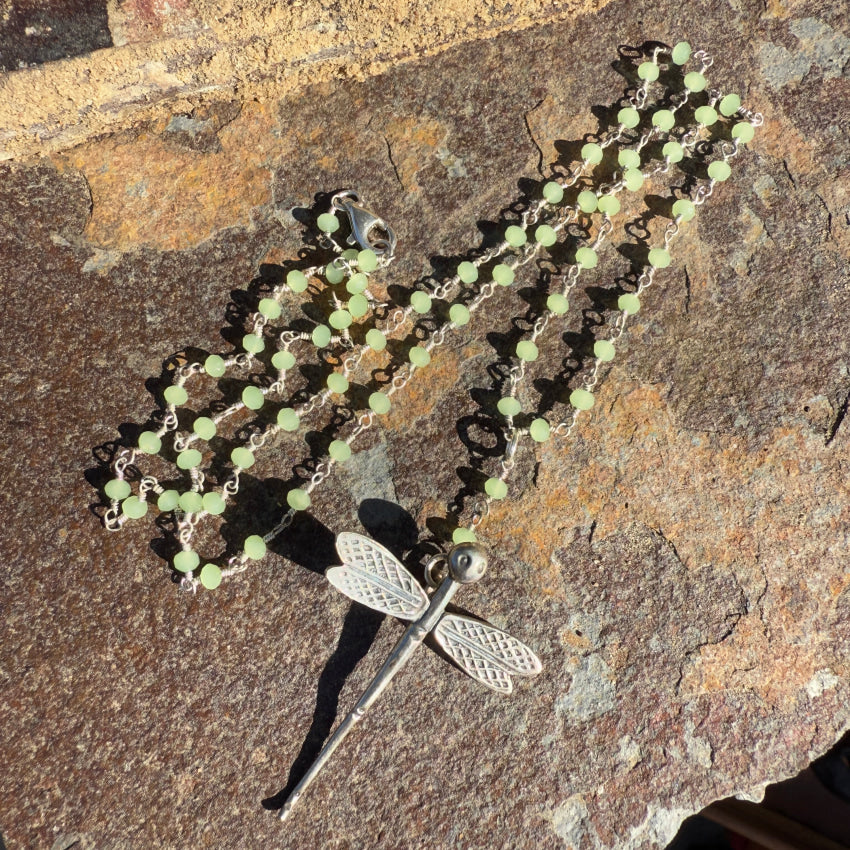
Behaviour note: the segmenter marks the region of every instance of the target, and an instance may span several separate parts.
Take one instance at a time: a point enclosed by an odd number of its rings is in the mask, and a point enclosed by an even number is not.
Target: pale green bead
[[[588,214],[592,213],[597,209],[598,199],[596,193],[590,190],[583,190],[577,197],[577,203],[581,211]]]
[[[214,437],[217,431],[216,423],[210,417],[197,417],[193,423],[193,432],[201,439],[208,441]]]
[[[586,246],[582,246],[577,249],[575,257],[576,264],[585,269],[595,268],[598,263],[598,256],[594,250]]]
[[[609,362],[615,358],[615,346],[609,340],[597,340],[594,345],[594,354],[596,358],[603,362]]]
[[[350,263],[352,263],[356,261],[358,257],[359,251],[355,248],[348,248],[342,252],[341,257]]]
[[[663,131],[668,131],[675,125],[675,116],[673,112],[666,109],[661,110],[657,110],[652,116],[652,124]]]
[[[497,403],[497,408],[500,413],[505,416],[515,416],[522,412],[521,402],[513,396],[507,396],[499,399]]]
[[[513,283],[515,277],[513,269],[505,264],[497,264],[492,271],[492,277],[495,282],[502,286],[507,286]]]
[[[718,182],[722,182],[728,179],[731,174],[731,168],[727,162],[721,160],[717,160],[709,164],[708,169],[707,169],[709,177]]]
[[[200,465],[202,458],[201,452],[195,449],[186,449],[178,454],[176,461],[176,465],[180,468],[186,470],[193,469]]]
[[[638,169],[627,169],[623,175],[623,180],[626,188],[630,191],[638,191],[644,183],[644,174]]]
[[[654,268],[668,268],[671,262],[671,257],[668,250],[661,248],[651,248],[648,253],[648,263]]]
[[[662,155],[672,163],[679,163],[684,157],[684,149],[680,143],[676,141],[668,141],[662,148]]]
[[[431,310],[432,300],[430,296],[424,291],[419,290],[413,292],[411,295],[410,302],[411,306],[416,313],[423,314],[427,313]]]
[[[350,445],[341,440],[334,440],[329,444],[328,453],[331,458],[340,463],[344,463],[351,457],[352,451]]]
[[[546,419],[542,418],[536,418],[531,423],[529,427],[529,433],[532,439],[537,442],[544,442],[548,440],[551,434],[550,426]]]
[[[204,363],[204,369],[211,377],[221,377],[226,372],[226,364],[221,356],[213,354],[207,357]]]
[[[569,403],[578,410],[588,410],[594,406],[595,398],[592,393],[584,389],[576,389],[570,394]]]
[[[368,403],[371,410],[379,415],[385,415],[391,408],[391,403],[390,399],[386,394],[379,392],[374,392],[369,397]]]
[[[451,305],[449,312],[450,320],[457,326],[465,326],[470,320],[470,311],[465,305],[458,303]]]
[[[176,385],[172,385],[165,389],[163,395],[167,403],[173,405],[178,406],[186,403],[188,399],[188,395],[184,387]]]
[[[517,357],[525,361],[532,361],[536,360],[539,354],[539,350],[535,343],[529,340],[522,340],[517,343],[516,350]]]
[[[371,249],[365,249],[357,252],[357,264],[359,269],[364,272],[372,272],[378,267],[378,258],[375,252]]]
[[[349,390],[349,382],[345,375],[335,372],[331,372],[326,379],[326,386],[334,393],[339,394],[343,394]]]
[[[543,186],[542,193],[545,200],[551,204],[558,204],[563,200],[564,192],[563,187],[556,182],[550,181]]]
[[[138,446],[140,451],[146,454],[157,454],[161,448],[161,439],[155,432],[149,431],[144,431],[139,435],[138,442]]]
[[[267,548],[266,544],[262,537],[258,535],[251,535],[244,540],[243,547],[244,554],[251,560],[259,560],[266,554]]]
[[[460,263],[457,270],[457,274],[461,281],[468,284],[476,281],[479,275],[478,268],[471,262],[465,261]]]
[[[717,111],[712,107],[708,105],[704,105],[697,108],[694,112],[694,117],[697,122],[705,126],[712,126],[718,119]]]
[[[144,517],[148,510],[148,502],[140,500],[138,496],[131,495],[122,502],[121,506],[123,514],[132,519],[138,519]]]
[[[346,305],[348,310],[354,318],[360,318],[365,315],[369,310],[369,302],[365,295],[361,294],[356,294],[351,297]]]
[[[282,312],[282,308],[280,304],[277,300],[270,298],[262,298],[258,305],[258,310],[262,315],[271,320],[279,318]]]
[[[303,490],[299,489],[289,490],[287,494],[287,503],[292,509],[300,511],[307,510],[311,504],[311,500],[309,494]]]
[[[507,226],[505,233],[505,240],[513,247],[519,247],[526,243],[527,239],[526,231],[522,228],[516,225]]]
[[[641,63],[638,67],[637,73],[639,78],[651,82],[657,80],[659,73],[659,66],[655,63],[650,61],[646,61]]]
[[[691,53],[691,47],[689,43],[685,41],[679,41],[674,47],[671,54],[672,61],[677,65],[684,65],[690,57]]]
[[[603,150],[600,145],[593,143],[586,143],[581,150],[581,158],[591,164],[597,164],[602,161],[603,154]]]
[[[683,81],[686,88],[692,92],[700,92],[704,90],[707,84],[706,79],[701,73],[694,71],[686,74]]]
[[[200,512],[203,508],[203,498],[201,494],[195,491],[189,491],[182,493],[179,497],[179,506],[185,513],[195,513]]]
[[[599,198],[598,205],[598,209],[604,214],[610,216],[615,215],[620,212],[621,206],[619,199],[613,195],[604,195]]]
[[[353,318],[349,311],[342,309],[338,309],[331,313],[328,319],[330,326],[335,329],[340,330],[347,328],[352,324]]]
[[[310,283],[302,271],[298,270],[292,270],[288,272],[286,282],[291,291],[298,293],[305,291]]]
[[[618,113],[617,118],[618,122],[627,128],[632,129],[637,126],[640,120],[640,116],[638,110],[630,106],[621,109]]]
[[[623,168],[639,168],[641,163],[639,152],[632,149],[627,148],[620,151],[618,155],[618,163]]]
[[[279,410],[277,416],[277,422],[281,429],[288,432],[294,432],[300,427],[300,418],[292,407],[286,407]]]
[[[428,365],[431,359],[430,354],[426,349],[420,346],[415,346],[409,351],[408,358],[412,364],[417,367],[422,368]]]
[[[199,576],[201,584],[207,589],[214,590],[221,584],[222,578],[222,573],[220,568],[216,565],[211,563],[207,563],[202,568]]]
[[[290,350],[278,350],[272,357],[271,360],[272,365],[277,369],[283,371],[287,370],[293,367],[296,361],[294,356]]]
[[[317,325],[313,330],[311,336],[313,344],[318,348],[323,348],[329,345],[332,337],[332,331],[327,325]]]
[[[265,397],[261,389],[257,386],[249,385],[243,389],[242,396],[242,401],[246,408],[253,410],[257,410],[261,408],[265,401]]]
[[[381,351],[385,349],[387,343],[386,336],[380,330],[373,328],[366,333],[365,340],[366,344],[372,349],[376,351]]]
[[[569,307],[569,303],[567,297],[561,293],[551,293],[547,299],[547,307],[553,314],[562,315],[568,311]]]
[[[240,469],[249,469],[255,462],[255,456],[251,451],[243,447],[235,447],[231,453],[230,458],[233,464]]]
[[[335,232],[339,229],[340,223],[336,215],[329,213],[323,213],[318,216],[316,222],[319,229],[328,234]]]
[[[718,107],[721,114],[728,118],[732,116],[741,108],[741,98],[736,94],[728,94],[721,99]]]
[[[486,480],[484,487],[485,491],[492,499],[497,500],[504,499],[507,494],[507,484],[501,479],[491,477]]]
[[[555,230],[549,225],[543,224],[536,228],[534,236],[536,242],[545,247],[549,247],[557,242],[557,235]]]
[[[160,494],[157,501],[157,506],[160,511],[167,512],[175,509],[179,504],[179,498],[180,494],[177,490],[169,489]]]
[[[640,309],[641,304],[638,296],[633,293],[628,293],[621,295],[618,299],[618,309],[623,312],[629,315],[636,314]]]
[[[755,132],[753,125],[747,122],[741,122],[734,125],[731,132],[731,136],[738,139],[741,143],[745,144],[749,142],[753,139]]]
[[[353,274],[346,283],[346,290],[352,295],[362,294],[367,289],[368,283],[368,279],[366,275],[362,273]]]
[[[219,515],[223,513],[226,508],[226,503],[221,494],[212,491],[205,494],[202,499],[203,509],[211,515]]]
[[[107,482],[104,488],[104,491],[107,497],[113,500],[122,500],[127,498],[131,492],[130,484],[126,480],[116,478]]]
[[[189,572],[193,570],[198,566],[200,559],[198,553],[190,549],[178,552],[174,557],[174,568],[180,572]]]
[[[257,354],[263,351],[265,347],[265,343],[262,337],[253,333],[249,333],[244,336],[242,340],[242,345],[246,352]]]
[[[672,207],[672,213],[675,219],[681,215],[682,221],[689,221],[696,215],[696,207],[689,199],[680,199],[675,201]]]
[[[336,264],[336,260],[325,266],[325,277],[330,284],[334,285],[340,283],[345,277],[345,272],[343,268]]]
[[[473,530],[463,527],[459,527],[454,530],[452,536],[452,541],[454,545],[459,545],[465,543],[474,543],[477,539]]]

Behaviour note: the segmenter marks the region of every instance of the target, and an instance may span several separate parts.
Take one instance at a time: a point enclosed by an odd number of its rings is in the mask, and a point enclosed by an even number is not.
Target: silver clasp
[[[390,259],[394,253],[396,245],[396,237],[394,232],[383,220],[360,205],[360,196],[355,190],[344,190],[335,194],[331,199],[332,209],[345,212],[349,218],[351,233],[347,241],[351,246],[358,245],[361,250],[370,249],[377,255]]]

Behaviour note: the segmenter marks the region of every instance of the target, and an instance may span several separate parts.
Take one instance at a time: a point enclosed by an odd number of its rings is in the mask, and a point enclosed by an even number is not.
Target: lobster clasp
[[[332,196],[331,203],[333,209],[343,211],[348,215],[351,233],[347,240],[348,244],[359,246],[360,250],[371,249],[377,255],[390,259],[394,253],[396,245],[396,237],[394,232],[383,220],[360,205],[360,196],[355,190],[344,190]]]

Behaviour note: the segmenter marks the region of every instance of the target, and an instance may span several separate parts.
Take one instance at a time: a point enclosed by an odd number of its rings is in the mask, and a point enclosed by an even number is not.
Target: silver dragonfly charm
[[[509,694],[513,688],[511,676],[534,676],[542,670],[541,662],[532,650],[514,637],[488,624],[469,617],[443,612],[460,585],[477,582],[485,573],[487,564],[483,550],[475,544],[458,544],[446,555],[447,571],[430,599],[422,587],[397,558],[381,545],[359,534],[344,531],[336,537],[336,548],[343,565],[329,568],[325,574],[331,584],[351,599],[377,611],[412,622],[352,711],[335,730],[310,768],[290,795],[279,813],[283,821],[338,746],[376,700],[426,636],[431,633],[442,649],[466,674],[500,693]]]

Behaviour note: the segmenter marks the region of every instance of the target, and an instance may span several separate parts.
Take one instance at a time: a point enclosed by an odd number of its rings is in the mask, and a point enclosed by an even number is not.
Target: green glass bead
[[[195,491],[190,490],[180,494],[178,503],[181,510],[187,513],[195,513],[200,512],[203,508],[203,498],[201,494]]]
[[[251,560],[259,560],[266,554],[267,548],[266,544],[262,537],[258,535],[251,535],[244,540],[243,547],[244,554]]]
[[[331,329],[325,325],[318,325],[312,330],[311,338],[314,345],[318,348],[323,348],[329,345],[331,341],[332,335]]]
[[[138,442],[138,446],[140,451],[146,454],[157,454],[161,448],[161,439],[155,432],[149,431],[144,431],[139,435]]]
[[[499,500],[504,499],[507,494],[507,485],[503,480],[496,478],[488,478],[485,482],[484,488],[486,493],[494,500]]]
[[[728,179],[731,174],[731,168],[728,163],[722,160],[718,160],[709,164],[707,171],[710,178],[718,182],[722,182]]]
[[[454,530],[452,536],[452,541],[455,546],[463,543],[474,543],[477,539],[473,530],[463,527],[459,527]]]
[[[531,423],[529,427],[529,434],[534,441],[542,443],[548,440],[551,434],[550,426],[547,420],[543,418],[536,418]]]
[[[621,206],[619,199],[613,195],[602,195],[598,201],[598,209],[604,214],[610,216],[615,215],[620,212]]]
[[[738,94],[728,94],[722,98],[718,106],[720,113],[726,117],[731,117],[741,108],[741,100]]]
[[[353,274],[346,283],[346,291],[352,295],[362,294],[367,289],[368,283],[368,279],[366,275],[362,273]]]
[[[639,78],[651,82],[657,80],[660,71],[659,66],[655,63],[650,61],[646,61],[641,63],[638,67],[637,73]]]
[[[588,214],[593,213],[597,208],[598,198],[595,192],[588,190],[584,190],[577,196],[577,203],[581,211]]]
[[[160,494],[157,501],[157,506],[160,511],[167,512],[175,509],[179,504],[179,498],[180,494],[177,490],[169,489]]]
[[[386,347],[387,341],[385,335],[380,330],[373,328],[366,333],[365,340],[366,344],[372,349],[376,351],[383,351]]]
[[[411,306],[416,313],[423,314],[427,313],[431,310],[432,300],[430,296],[425,291],[414,291],[411,295],[410,302]]]
[[[581,158],[591,164],[597,164],[602,161],[603,154],[603,150],[600,145],[593,143],[586,143],[581,150]]]
[[[295,356],[288,350],[279,350],[272,356],[271,361],[272,365],[278,370],[283,371],[290,369],[296,364]]]
[[[551,204],[558,204],[563,200],[564,192],[563,187],[556,182],[550,181],[543,186],[542,193],[545,200]]]
[[[119,501],[127,498],[131,492],[130,484],[126,480],[116,478],[107,482],[104,488],[104,492],[108,498]]]
[[[578,410],[588,410],[594,406],[595,398],[591,392],[584,389],[576,389],[570,394],[569,403]]]
[[[336,215],[329,213],[323,213],[318,216],[316,222],[319,229],[328,234],[336,232],[340,228],[340,223]]]
[[[288,432],[294,432],[300,427],[300,418],[292,407],[286,407],[279,410],[277,417],[277,422],[281,429]]]
[[[335,329],[340,330],[347,328],[352,324],[353,318],[350,312],[343,309],[333,310],[329,317],[328,321],[331,327]]]
[[[309,495],[306,491],[299,489],[289,490],[287,494],[287,503],[292,509],[300,511],[307,510],[311,504],[311,500]]]
[[[505,416],[515,416],[522,412],[521,402],[513,396],[507,396],[499,399],[497,403],[497,408],[500,413]]]
[[[365,249],[357,252],[357,264],[359,269],[364,272],[372,272],[378,267],[378,258],[376,253],[371,249]]]
[[[201,439],[208,441],[214,437],[217,431],[216,423],[210,417],[197,417],[193,423],[193,432]]]
[[[221,377],[226,372],[226,365],[224,359],[218,355],[213,354],[207,357],[204,363],[204,369],[211,377]]]
[[[632,129],[638,125],[640,118],[638,110],[633,107],[624,107],[618,112],[617,121],[628,129]]]
[[[451,305],[449,312],[450,320],[458,327],[466,325],[470,320],[470,311],[465,305],[458,303]]]
[[[230,458],[233,464],[240,469],[249,469],[255,462],[255,456],[251,451],[243,447],[235,447],[231,453]]]
[[[694,112],[694,117],[697,122],[705,126],[712,126],[718,119],[717,111],[712,106],[704,105],[697,108]]]
[[[701,73],[694,71],[686,74],[683,81],[686,88],[692,92],[700,92],[704,90],[707,84],[706,79]]]
[[[662,147],[662,155],[672,163],[679,163],[684,157],[684,149],[680,143],[676,141],[669,141]]]
[[[348,310],[354,318],[360,318],[365,315],[366,315],[369,310],[369,302],[365,295],[361,294],[356,294],[351,297],[346,305]]]
[[[344,250],[340,256],[344,259],[350,263],[356,262],[358,255],[358,249],[354,248],[349,248]]]
[[[536,242],[545,247],[549,247],[557,242],[557,235],[555,230],[549,225],[543,224],[536,228],[534,236]]]
[[[627,169],[623,174],[623,180],[626,188],[630,191],[638,191],[644,183],[644,174],[638,169]]]
[[[349,381],[343,374],[336,372],[332,372],[327,376],[326,383],[327,387],[334,393],[339,394],[343,394],[349,390]]]
[[[738,139],[741,143],[745,144],[749,142],[753,139],[755,132],[753,125],[747,122],[739,122],[734,125],[731,132],[731,136]]]
[[[263,351],[265,347],[265,343],[262,337],[253,333],[249,333],[244,336],[242,340],[242,345],[246,352],[257,354]]]
[[[598,263],[598,256],[594,250],[586,246],[582,246],[577,249],[575,258],[576,264],[585,269],[595,268]]]
[[[648,260],[650,265],[654,268],[667,268],[671,262],[671,257],[668,250],[661,248],[652,248],[648,253]]]
[[[258,310],[262,315],[271,320],[279,318],[282,312],[282,308],[280,304],[277,300],[270,298],[262,298],[258,305]]]
[[[341,282],[345,277],[345,271],[333,261],[325,267],[325,277],[330,284],[335,285]]]
[[[408,356],[409,360],[415,367],[422,368],[429,364],[431,359],[430,354],[426,349],[420,346],[415,346],[409,351]]]
[[[386,394],[379,392],[374,392],[369,397],[368,403],[371,410],[379,415],[383,415],[389,412],[391,408],[391,403],[390,399]]]
[[[136,495],[131,495],[121,503],[122,513],[131,519],[138,519],[144,517],[148,510],[148,503],[139,499]]]
[[[685,41],[679,41],[674,47],[671,54],[672,61],[677,65],[684,65],[690,57],[691,53],[691,47],[689,43]]]
[[[476,281],[479,275],[478,268],[471,262],[465,261],[460,263],[457,270],[457,274],[461,281],[468,284]]]
[[[672,214],[675,219],[681,216],[683,221],[689,221],[696,215],[696,207],[689,199],[680,199],[675,201],[672,207]]]
[[[516,225],[507,226],[505,233],[505,239],[511,247],[519,247],[526,243],[527,239],[526,231],[522,228]]]
[[[180,468],[186,470],[193,469],[200,465],[202,458],[201,452],[195,449],[188,449],[179,453],[176,459],[176,465]]]
[[[618,299],[618,309],[623,312],[629,315],[636,314],[640,309],[640,301],[638,296],[633,293],[628,293],[621,295]]]
[[[174,567],[177,571],[186,573],[195,569],[198,565],[200,561],[199,555],[193,550],[189,549],[178,552],[174,557]]]
[[[204,510],[211,515],[219,515],[224,512],[226,505],[225,501],[221,494],[214,492],[209,492],[203,495],[202,502]]]
[[[216,565],[211,563],[207,563],[202,568],[199,576],[201,584],[207,589],[214,590],[221,584],[222,578],[222,573],[220,568]]]
[[[569,307],[568,298],[561,293],[551,293],[547,299],[547,307],[553,314],[562,315],[568,311]]]
[[[669,131],[675,125],[675,116],[673,112],[666,109],[658,110],[652,115],[652,124],[663,131]]]
[[[172,385],[165,389],[163,395],[167,403],[173,405],[178,406],[186,403],[188,399],[188,395],[184,387],[176,385]]]
[[[618,163],[623,168],[639,168],[641,163],[639,152],[631,149],[626,148],[620,151],[618,155]]]
[[[497,264],[492,271],[492,277],[495,282],[502,286],[508,286],[513,283],[515,277],[513,269],[505,264]]]
[[[539,350],[535,343],[529,340],[522,340],[516,344],[516,353],[518,358],[525,361],[532,361],[536,360],[539,354]]]
[[[290,270],[287,275],[286,282],[291,291],[298,293],[305,291],[310,283],[302,271],[298,270]]]
[[[594,345],[594,354],[596,358],[603,362],[609,362],[614,359],[616,351],[613,343],[607,340],[597,340]]]
[[[253,410],[257,410],[261,408],[265,401],[265,397],[261,389],[257,386],[249,385],[243,389],[242,396],[242,401],[246,408]]]
[[[341,440],[334,440],[329,444],[328,453],[331,458],[340,463],[344,463],[351,457],[352,451],[350,445]]]

